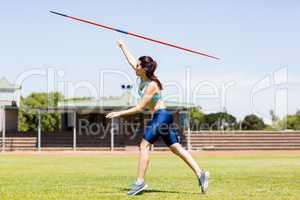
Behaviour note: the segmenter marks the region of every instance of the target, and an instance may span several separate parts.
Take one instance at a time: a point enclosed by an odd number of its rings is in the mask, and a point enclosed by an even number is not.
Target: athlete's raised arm
[[[117,45],[118,43],[119,48],[120,47],[128,62],[134,70],[136,70],[137,64],[137,62],[133,55],[132,55],[126,47],[123,41],[122,40],[118,40]]]

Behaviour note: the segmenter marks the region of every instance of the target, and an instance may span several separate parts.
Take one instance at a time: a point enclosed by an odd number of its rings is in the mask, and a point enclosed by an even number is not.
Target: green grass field
[[[129,186],[135,178],[137,162],[137,155],[101,155],[97,156],[77,155],[68,156],[38,155],[0,155],[0,200],[23,199],[37,200],[52,199],[96,199],[100,200],[107,199],[167,199],[171,200],[180,199],[203,199],[226,200],[242,199],[249,200],[274,200],[278,199],[295,200],[300,200],[300,156],[291,155],[271,156],[239,156],[231,157],[225,156],[203,157],[195,156],[201,166],[210,170],[211,174],[209,192],[205,195],[200,194],[196,179],[190,170],[183,162],[173,155],[152,155],[147,180],[149,187],[143,194],[135,197],[128,197],[126,193]]]

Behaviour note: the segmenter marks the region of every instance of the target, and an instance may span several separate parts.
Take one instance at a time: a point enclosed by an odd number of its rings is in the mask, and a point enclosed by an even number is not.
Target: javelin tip
[[[52,10],[48,11],[53,14],[59,15],[65,17],[70,17],[68,15],[57,12],[55,11],[50,11]]]

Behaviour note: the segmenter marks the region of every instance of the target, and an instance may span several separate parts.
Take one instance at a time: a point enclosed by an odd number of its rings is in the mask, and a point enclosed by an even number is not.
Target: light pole
[[[130,94],[131,94],[130,91],[133,87],[133,85],[128,85],[130,84],[125,85],[127,84],[122,84],[121,87],[121,89],[126,91]],[[128,96],[127,103],[128,107],[130,104],[131,96]]]

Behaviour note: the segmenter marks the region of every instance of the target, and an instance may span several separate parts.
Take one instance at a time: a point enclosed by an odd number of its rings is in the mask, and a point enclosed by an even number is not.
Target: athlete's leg
[[[163,132],[161,136],[163,139],[165,143],[175,155],[179,156],[182,160],[183,159],[186,164],[192,169],[194,173],[198,176],[201,174],[201,170],[199,166],[190,153],[183,148],[179,142],[176,128],[172,124],[170,125],[169,125],[167,130],[162,130],[161,128],[161,132]]]
[[[154,117],[151,121],[148,122],[142,141],[140,144],[139,162],[138,167],[138,182],[143,182],[144,180],[145,175],[149,162],[149,151],[152,144],[159,138],[159,134],[157,134],[157,129],[159,125],[160,124],[158,119]]]
[[[151,145],[147,140],[143,139],[140,145],[140,150],[138,168],[138,174],[137,181],[135,181],[131,188],[128,192],[127,194],[130,195],[135,195],[141,192],[148,187],[145,183],[144,180],[145,175],[149,162],[149,153],[150,145]]]
[[[137,181],[139,182],[143,182],[144,180],[144,179],[148,165],[149,165],[149,150],[151,145],[147,140],[143,139],[140,145],[139,161],[138,166],[138,177]]]
[[[178,156],[192,169],[194,173],[198,176],[201,174],[201,170],[199,166],[190,153],[183,148],[179,143],[175,143],[170,146],[169,147],[172,152]]]
[[[205,171],[202,171],[199,166],[190,153],[183,148],[179,143],[178,137],[177,134],[177,130],[176,126],[173,126],[173,116],[170,114],[166,113],[163,117],[165,117],[167,123],[163,125],[167,125],[167,127],[165,126],[161,126],[159,130],[162,138],[167,146],[169,147],[171,151],[182,159],[193,171],[196,175],[198,179],[199,185],[203,194],[204,193],[206,192],[208,187],[208,182],[209,172]]]

